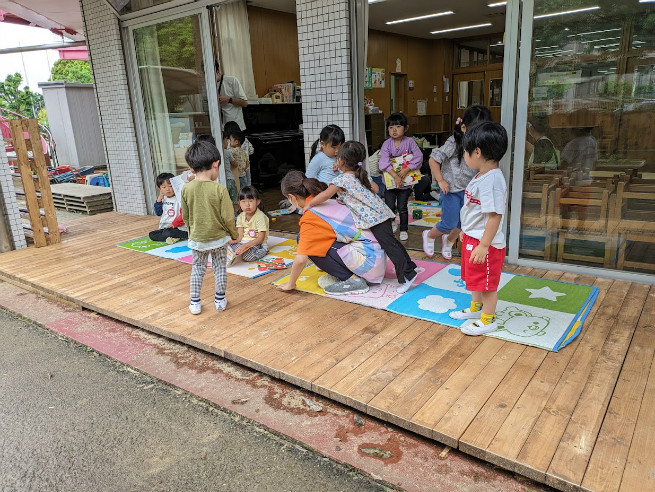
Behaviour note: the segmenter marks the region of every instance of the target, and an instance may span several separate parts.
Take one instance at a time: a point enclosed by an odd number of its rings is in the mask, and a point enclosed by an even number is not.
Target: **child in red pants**
[[[462,326],[461,331],[468,335],[481,335],[497,329],[496,315],[497,293],[506,247],[503,223],[507,202],[507,189],[505,179],[499,167],[499,161],[507,151],[508,139],[505,129],[497,123],[486,122],[473,127],[465,134],[463,143],[466,165],[479,171],[466,188],[464,203],[460,216],[462,229],[460,237],[462,242],[461,275],[472,295],[471,307],[461,310],[448,313],[451,318],[461,320],[475,320]]]

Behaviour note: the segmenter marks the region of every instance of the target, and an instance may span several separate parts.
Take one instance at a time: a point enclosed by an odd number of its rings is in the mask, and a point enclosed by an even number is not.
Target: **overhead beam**
[[[7,48],[0,49],[0,55],[7,54],[27,52],[58,49],[80,46],[86,46],[86,41],[74,41],[76,42],[61,43],[47,44],[28,46],[21,46],[17,47]]]

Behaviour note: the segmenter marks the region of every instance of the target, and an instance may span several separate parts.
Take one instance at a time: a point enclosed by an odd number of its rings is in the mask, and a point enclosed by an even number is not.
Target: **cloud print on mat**
[[[423,310],[439,314],[442,314],[452,310],[456,309],[456,304],[454,300],[450,298],[445,298],[439,295],[430,295],[418,301],[418,307]]]

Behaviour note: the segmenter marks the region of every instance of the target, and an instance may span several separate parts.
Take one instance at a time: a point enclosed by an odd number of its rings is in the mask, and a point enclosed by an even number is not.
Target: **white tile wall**
[[[0,134],[0,198],[2,205],[0,212],[4,214],[0,219],[4,221],[8,226],[14,249],[19,249],[27,247],[26,241],[17,201],[11,172],[7,158],[4,142]]]
[[[351,89],[352,77],[351,63],[349,0],[296,0],[296,4],[302,95],[304,144],[307,163],[312,144],[318,137],[322,128],[330,123],[342,127],[347,139],[353,138],[352,118],[353,108]]]
[[[127,71],[122,47],[119,23],[106,3],[102,0],[79,0],[84,21],[87,41],[98,103],[98,108],[116,211],[144,215],[147,211],[142,169],[138,149],[132,109],[127,81]]]

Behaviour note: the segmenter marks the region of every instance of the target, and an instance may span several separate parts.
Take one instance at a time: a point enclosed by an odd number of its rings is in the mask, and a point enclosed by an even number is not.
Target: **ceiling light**
[[[444,16],[450,15],[454,13],[453,11],[444,11],[446,12],[441,12],[419,16],[386,22],[387,25],[391,25],[395,24],[415,21]]]
[[[433,31],[429,32],[432,34],[438,34],[457,31],[487,27],[491,26],[493,24],[489,23],[482,23],[484,24],[479,24],[459,27],[441,30]]]
[[[380,3],[381,2],[386,1],[384,0],[368,0],[368,4]]]
[[[507,1],[500,1],[502,2],[491,3],[493,4],[488,4],[488,7],[492,8],[495,7],[505,6],[507,3]]]
[[[579,33],[571,35],[567,37],[581,36],[607,32],[616,31],[620,31],[623,29],[619,28],[612,28],[614,29],[609,29],[597,31]]]
[[[590,7],[572,10],[556,12],[534,16],[534,19],[539,19],[557,16],[578,13],[595,10],[600,9],[600,6],[594,6]]]
[[[655,2],[655,0],[639,0],[639,3],[651,3]]]

